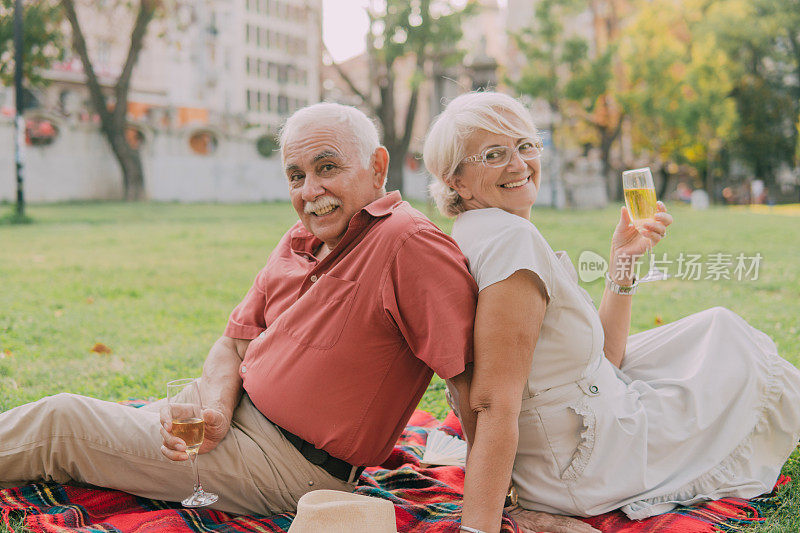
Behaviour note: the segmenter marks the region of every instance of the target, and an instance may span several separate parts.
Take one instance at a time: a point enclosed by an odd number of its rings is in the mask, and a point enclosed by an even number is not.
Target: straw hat
[[[289,533],[397,533],[394,506],[390,501],[341,491],[329,490],[317,490],[305,494],[299,499],[297,514],[289,529]]]

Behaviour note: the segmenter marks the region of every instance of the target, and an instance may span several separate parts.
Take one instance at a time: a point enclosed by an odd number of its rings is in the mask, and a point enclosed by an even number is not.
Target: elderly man
[[[233,310],[223,336],[210,349],[200,382],[205,404],[206,436],[198,463],[205,488],[220,495],[214,508],[237,513],[271,513],[294,510],[300,496],[313,489],[352,490],[363,467],[384,461],[436,371],[443,379],[462,374],[471,360],[476,287],[456,244],[397,194],[384,192],[389,157],[372,122],[357,109],[333,104],[317,104],[296,112],[286,123],[281,134],[281,154],[293,206],[301,219],[283,237],[240,304]],[[138,410],[82,396],[60,394],[0,414],[0,488],[40,479],[79,482],[119,489],[150,498],[178,500],[187,495],[194,481],[183,441],[171,435],[171,423],[157,404]]]

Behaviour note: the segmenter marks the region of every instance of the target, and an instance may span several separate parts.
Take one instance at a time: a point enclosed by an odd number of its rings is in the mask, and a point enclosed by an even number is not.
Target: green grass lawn
[[[30,206],[31,225],[0,225],[0,411],[64,390],[112,400],[163,396],[165,381],[198,374],[208,349],[223,330],[230,310],[238,303],[284,231],[297,219],[289,204],[223,205],[127,204],[105,203]],[[701,213],[674,206],[675,223],[657,250],[676,260],[680,254],[701,254],[704,263],[712,253],[762,257],[758,281],[674,279],[642,286],[635,299],[632,332],[642,331],[715,305],[727,306],[773,337],[783,357],[800,366],[800,218],[715,208]],[[617,207],[598,211],[564,212],[536,208],[532,218],[555,250],[567,250],[576,264],[582,250],[592,250],[607,258],[610,235],[618,216]],[[785,499],[788,506],[774,528],[765,525],[757,531],[799,531],[800,492],[793,487]],[[446,412],[441,381],[435,378],[420,406],[441,416]],[[598,304],[603,286],[600,280],[584,285]],[[450,225],[427,205],[418,206],[449,232]],[[90,350],[97,342],[109,346],[111,354],[97,354]],[[792,476],[800,477],[798,462],[789,462]]]

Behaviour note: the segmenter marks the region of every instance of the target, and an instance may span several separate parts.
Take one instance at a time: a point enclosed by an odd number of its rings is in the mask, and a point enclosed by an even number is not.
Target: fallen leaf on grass
[[[63,314],[63,310],[62,310],[59,309],[54,311],[54,316],[57,318],[61,317]]]
[[[661,316],[657,315],[655,318],[655,324],[657,325],[661,325],[663,324],[663,320]]]
[[[86,303],[89,304],[93,304],[94,302],[94,298],[90,296],[86,298]]]
[[[106,345],[102,343],[97,343],[92,347],[91,351],[98,354],[108,354],[112,353],[112,350]]]
[[[7,358],[9,358],[13,356],[13,354],[10,350],[6,349],[2,351],[4,352],[0,352],[0,359]]]

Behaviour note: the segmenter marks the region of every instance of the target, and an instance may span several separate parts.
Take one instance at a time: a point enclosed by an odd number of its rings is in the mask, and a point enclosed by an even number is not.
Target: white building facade
[[[134,134],[128,139],[137,144],[145,164],[147,195],[151,199],[227,201],[275,199],[286,197],[285,183],[275,182],[281,190],[231,191],[230,186],[253,184],[254,175],[279,171],[273,164],[274,135],[285,118],[300,107],[321,100],[321,0],[180,0],[168,16],[151,21],[131,82],[127,113]],[[30,201],[121,198],[121,175],[99,130],[99,119],[91,107],[81,61],[69,49],[65,60],[43,74],[51,83],[34,91],[35,103],[28,111],[27,183],[40,183],[27,196]],[[79,4],[78,14],[95,71],[113,106],[112,91],[128,53],[130,32],[135,13],[123,7],[116,9],[110,3]],[[5,122],[13,113],[13,90],[0,90],[0,137],[7,135]],[[0,200],[13,200],[14,166],[0,166]],[[165,172],[179,160],[188,172],[177,172],[173,178]],[[194,173],[208,184],[227,184],[219,187],[207,185],[199,196]],[[53,135],[52,140],[39,136],[42,132]],[[83,171],[94,160],[96,168]],[[166,178],[171,182],[167,190],[163,185]],[[81,164],[70,165],[70,157]]]

